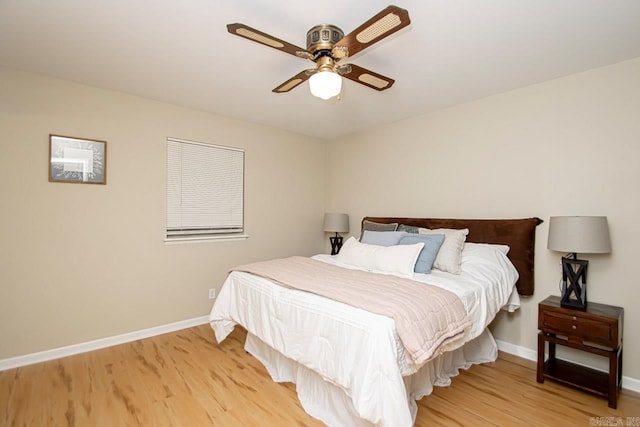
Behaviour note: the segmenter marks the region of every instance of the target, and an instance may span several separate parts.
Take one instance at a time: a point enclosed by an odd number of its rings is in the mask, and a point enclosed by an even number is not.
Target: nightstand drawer
[[[577,338],[581,338],[582,340],[607,346],[611,348],[617,347],[617,343],[614,339],[613,334],[615,323],[608,321],[582,317],[580,314],[572,315],[568,315],[547,310],[543,310],[539,318],[540,322],[539,329],[544,331]]]

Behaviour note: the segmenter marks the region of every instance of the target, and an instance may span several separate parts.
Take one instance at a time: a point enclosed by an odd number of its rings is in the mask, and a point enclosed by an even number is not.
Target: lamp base
[[[338,254],[343,244],[343,238],[337,233],[336,232],[336,236],[330,237],[331,246],[332,250],[331,255],[335,255]]]
[[[563,301],[561,298],[561,304],[560,302],[561,307],[577,310],[582,311],[586,311],[587,306],[587,302],[586,301],[582,302],[574,299],[572,300]]]
[[[560,305],[563,307],[583,311],[585,311],[587,306],[586,280],[588,260],[577,260],[575,252],[572,258],[566,257],[562,257],[562,269],[563,273],[562,284],[562,291]]]

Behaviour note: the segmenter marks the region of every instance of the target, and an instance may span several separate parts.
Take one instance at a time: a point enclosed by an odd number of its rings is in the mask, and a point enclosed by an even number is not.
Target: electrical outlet
[[[215,299],[216,290],[215,288],[211,288],[210,290],[209,288],[209,299]]]

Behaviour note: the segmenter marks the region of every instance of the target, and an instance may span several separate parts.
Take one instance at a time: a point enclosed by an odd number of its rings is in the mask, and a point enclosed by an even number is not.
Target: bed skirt
[[[301,404],[306,412],[313,417],[332,427],[398,427],[386,425],[385,420],[367,420],[360,417],[349,395],[340,387],[316,372],[286,357],[266,344],[253,334],[248,333],[245,345],[245,350],[255,356],[265,367],[275,382],[291,382],[296,384],[296,391]],[[407,398],[407,403],[412,422],[415,422],[417,411],[417,400],[432,393],[434,386],[449,386],[452,378],[457,375],[460,369],[468,369],[471,365],[496,361],[498,353],[497,346],[489,330],[485,329],[483,333],[460,348],[440,355],[422,366],[415,374],[403,377]]]

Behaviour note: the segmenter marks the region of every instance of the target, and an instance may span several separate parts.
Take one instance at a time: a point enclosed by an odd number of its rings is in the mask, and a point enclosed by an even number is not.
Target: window
[[[167,221],[166,236],[167,240],[195,240],[223,238],[245,238],[243,224],[244,150],[171,138],[167,138]]]

